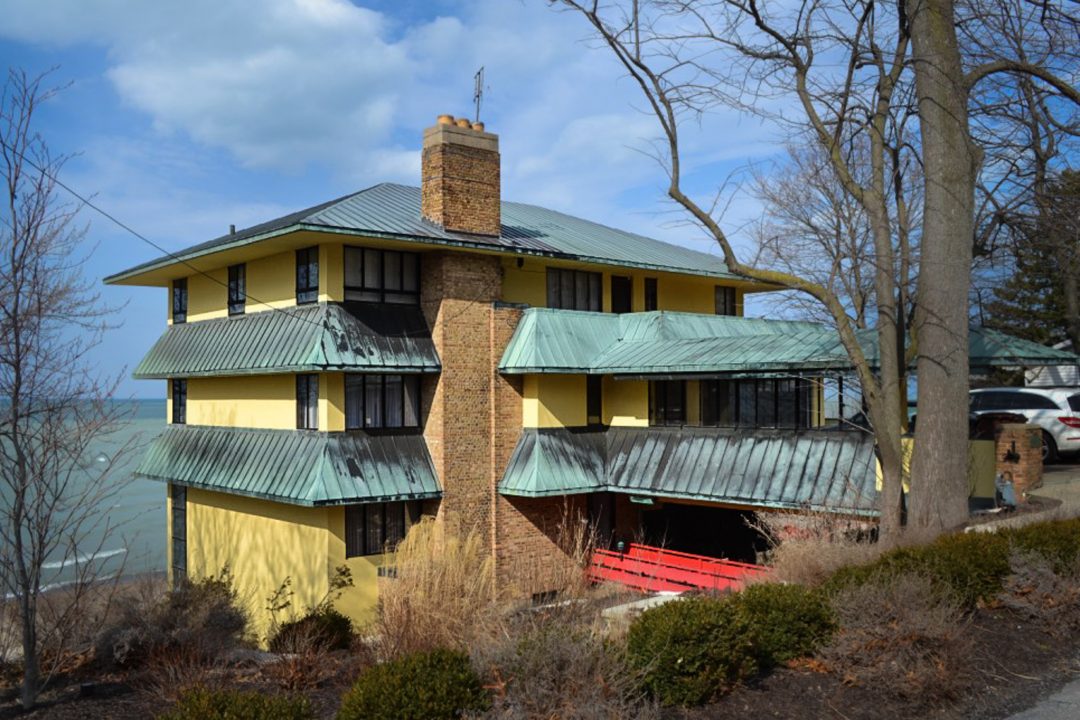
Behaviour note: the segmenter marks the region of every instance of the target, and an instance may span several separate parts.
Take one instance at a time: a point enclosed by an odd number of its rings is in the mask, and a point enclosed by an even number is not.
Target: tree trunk
[[[33,606],[29,600],[30,593],[26,592],[21,600],[22,627],[23,671],[23,680],[21,688],[21,705],[24,710],[28,710],[34,707],[39,690],[40,672],[37,650],[36,623],[36,614]]]
[[[917,307],[913,326],[918,349],[918,420],[910,480],[909,524],[912,528],[937,532],[960,526],[968,518],[968,413],[969,401],[968,298],[974,229],[974,190],[979,157],[970,137],[968,122],[968,93],[955,31],[952,0],[915,0],[911,17],[911,35],[925,174],[924,217]]]

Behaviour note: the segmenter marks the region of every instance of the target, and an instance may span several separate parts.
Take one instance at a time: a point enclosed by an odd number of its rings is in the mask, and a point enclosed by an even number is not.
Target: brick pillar
[[[1035,425],[1014,423],[1002,425],[995,442],[996,464],[995,472],[1000,473],[1010,473],[1018,502],[1025,502],[1025,492],[1041,485],[1043,470],[1041,443],[1041,428]]]

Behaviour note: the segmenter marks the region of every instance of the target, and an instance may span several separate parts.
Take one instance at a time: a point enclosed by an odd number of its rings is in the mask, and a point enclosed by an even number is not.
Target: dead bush
[[[483,717],[501,720],[530,720],[534,718],[560,718],[566,720],[650,720],[659,716],[656,706],[646,699],[641,689],[640,678],[627,664],[623,645],[609,640],[597,606],[582,599],[533,610],[524,610],[505,617],[494,632],[475,638],[470,649],[474,665],[479,669],[493,695],[493,708]]]
[[[153,647],[142,661],[133,683],[139,690],[157,701],[164,703],[175,703],[186,692],[199,688],[215,690],[224,688],[226,664],[223,658],[208,658],[196,648],[189,646],[174,645]]]
[[[390,659],[412,653],[442,648],[465,649],[470,633],[495,612],[492,559],[484,537],[479,530],[473,529],[461,536],[445,531],[444,524],[425,517],[421,522],[412,526],[406,537],[396,548],[392,576],[381,581],[376,626],[380,659]]]
[[[1069,636],[1080,630],[1080,564],[1074,563],[1073,567],[1061,573],[1056,572],[1051,560],[1043,555],[1014,548],[1010,555],[1010,574],[1006,576],[1000,602],[1005,606],[1043,624],[1048,632],[1056,635]]]
[[[928,704],[955,698],[969,686],[972,676],[969,621],[959,602],[945,594],[928,579],[911,574],[880,577],[836,592],[832,602],[841,629],[819,654],[823,662],[847,682],[862,685],[910,701]]]
[[[348,649],[335,649],[332,645],[333,639],[328,637],[321,627],[313,623],[299,623],[288,633],[280,634],[274,652],[279,654],[276,660],[264,666],[262,673],[284,691],[297,692],[332,685],[351,683],[363,669],[375,663],[374,653],[369,645],[355,637]]]

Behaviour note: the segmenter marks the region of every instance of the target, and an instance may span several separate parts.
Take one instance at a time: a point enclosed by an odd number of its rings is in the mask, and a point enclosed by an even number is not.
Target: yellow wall
[[[188,380],[187,417],[188,424],[277,429],[296,429],[296,381],[294,375],[259,375],[221,378],[192,378]]]
[[[350,570],[354,586],[344,591],[335,605],[338,610],[350,617],[358,628],[368,624],[374,619],[378,596],[378,567],[392,562],[392,555],[388,554],[346,558],[345,533],[345,511],[343,507],[328,508],[328,539],[327,570],[332,575],[337,567],[344,565]]]
[[[604,424],[615,426],[648,426],[648,383],[644,381],[617,381],[606,375],[603,379],[603,406]]]
[[[248,297],[244,313],[250,313],[285,307],[295,306],[295,251],[286,251],[246,262],[245,280]],[[187,320],[191,322],[227,316],[228,274],[227,266],[209,271],[207,275],[195,274],[188,277],[188,311]],[[320,261],[320,284],[325,275]],[[341,286],[339,262],[339,286]]]
[[[339,302],[344,300],[344,259],[343,245],[339,243],[320,244],[319,261],[320,270],[319,287],[319,302]]]
[[[610,288],[612,275],[632,277],[632,310],[644,311],[644,282],[646,277],[656,278],[658,282],[658,309],[665,310],[713,314],[715,310],[715,286],[724,283],[711,278],[620,268],[612,269],[602,266],[579,263],[558,263],[561,267],[603,272],[603,311],[610,312]],[[556,266],[545,259],[524,258],[521,268],[517,264],[517,258],[504,258],[503,263],[502,299],[507,302],[522,303],[537,307],[546,307],[546,269],[548,265]],[[740,287],[736,292],[737,311],[741,316],[743,305],[743,291]]]
[[[523,385],[523,427],[579,427],[587,424],[586,411],[586,375],[526,375]]]

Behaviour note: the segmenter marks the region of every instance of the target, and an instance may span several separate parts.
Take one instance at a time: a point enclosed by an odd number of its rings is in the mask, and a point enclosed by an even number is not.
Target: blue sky
[[[174,250],[224,234],[230,224],[243,227],[387,180],[418,185],[420,132],[440,113],[472,114],[473,73],[485,65],[487,90],[481,118],[501,140],[504,198],[537,204],[714,253],[713,244],[664,201],[665,175],[645,151],[657,128],[642,111],[639,96],[607,53],[594,47],[581,18],[552,10],[544,0],[464,0],[460,1],[232,0],[0,0],[0,63],[33,73],[56,67],[51,79],[70,86],[40,110],[37,126],[54,152],[74,154],[62,179],[159,245]],[[689,189],[707,196],[738,169],[777,158],[782,149],[774,132],[754,118],[733,112],[719,113],[684,133]],[[121,324],[94,355],[105,372],[127,374],[164,328],[166,299],[163,289],[104,287],[103,300],[122,307]],[[87,208],[87,272],[97,279],[160,254]],[[724,219],[734,231],[761,213],[754,200],[739,194]],[[162,383],[124,379],[123,395],[163,397]]]

